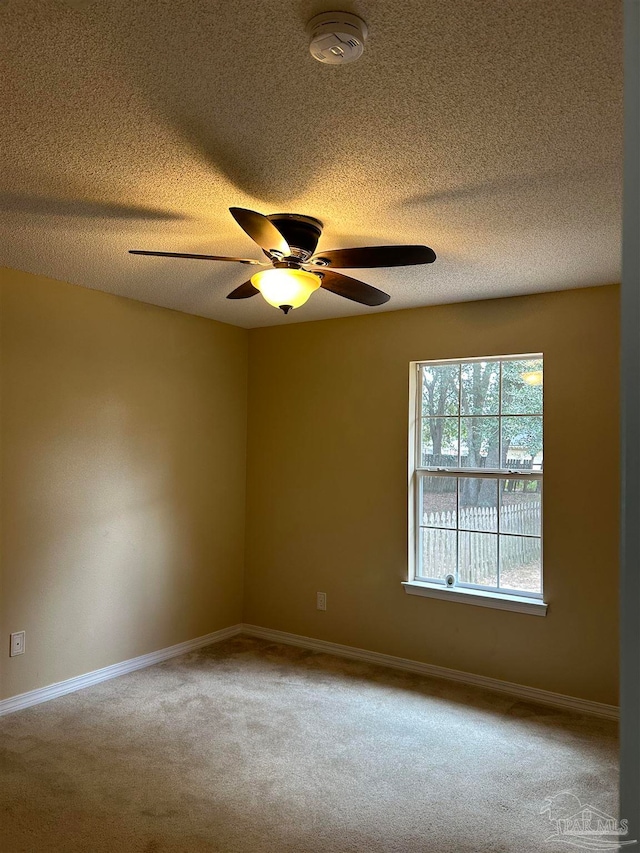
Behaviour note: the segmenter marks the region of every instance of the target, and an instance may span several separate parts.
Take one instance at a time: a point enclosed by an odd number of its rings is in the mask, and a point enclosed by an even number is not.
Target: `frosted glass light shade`
[[[266,301],[275,307],[284,307],[289,306],[296,308],[304,304],[309,298],[312,293],[320,287],[320,278],[312,273],[302,270],[283,268],[275,268],[257,272],[251,279],[251,283],[259,290]]]

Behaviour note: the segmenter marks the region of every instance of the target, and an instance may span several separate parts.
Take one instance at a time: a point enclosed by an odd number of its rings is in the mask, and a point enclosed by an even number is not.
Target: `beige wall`
[[[242,606],[245,478],[247,331],[12,270],[2,270],[2,545],[2,612],[1,696],[10,696],[214,631],[240,621]],[[26,655],[8,659],[8,633],[26,629]]]
[[[0,654],[0,697],[10,696],[235,624],[243,618],[243,565],[245,569],[244,621],[610,703],[617,702],[618,395],[618,290],[615,286],[395,312],[247,331],[6,269],[1,280],[2,510],[1,637],[25,629],[28,653],[14,659]],[[550,608],[546,618],[408,596],[400,586],[407,574],[407,428],[409,360],[531,352],[545,354],[545,589]],[[247,372],[247,342],[250,356],[246,562],[244,553]],[[314,609],[318,589],[328,593],[327,613]],[[599,465],[590,469],[586,461],[595,446]]]
[[[245,621],[257,624],[613,704],[617,702],[618,389],[618,288],[605,287],[377,314],[369,316],[254,330],[250,333],[249,415]],[[545,451],[544,542],[545,596],[550,605],[546,618],[406,595],[401,585],[407,574],[407,440],[409,360],[539,352],[545,356]],[[328,612],[315,610],[315,591],[328,592]]]

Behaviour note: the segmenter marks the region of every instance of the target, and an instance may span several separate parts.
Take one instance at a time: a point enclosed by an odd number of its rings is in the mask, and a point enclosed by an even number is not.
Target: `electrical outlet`
[[[317,609],[322,611],[326,611],[327,607],[327,596],[325,592],[317,592]]]
[[[25,631],[21,631],[10,634],[10,655],[11,657],[23,654],[25,651]]]

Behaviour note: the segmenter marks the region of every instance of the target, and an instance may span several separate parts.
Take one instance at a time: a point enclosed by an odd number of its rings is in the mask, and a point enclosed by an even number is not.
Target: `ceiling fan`
[[[321,287],[338,295],[367,306],[379,306],[391,299],[387,293],[353,278],[339,273],[335,269],[388,267],[432,263],[436,258],[434,251],[427,246],[413,245],[379,246],[332,250],[314,253],[324,225],[317,218],[297,214],[279,213],[267,216],[248,209],[232,207],[229,211],[240,226],[263,251],[268,259],[267,263],[253,259],[197,254],[136,250],[130,250],[130,254],[233,262],[270,267],[256,273],[247,281],[228,294],[227,299],[243,299],[251,297],[260,292],[267,302],[285,313],[304,304],[315,290]]]

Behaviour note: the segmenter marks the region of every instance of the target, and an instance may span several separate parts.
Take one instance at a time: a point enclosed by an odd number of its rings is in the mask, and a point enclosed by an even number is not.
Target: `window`
[[[459,600],[533,612],[544,610],[542,578],[543,372],[542,354],[412,363],[411,508],[411,569],[407,592],[453,598],[460,592]]]

